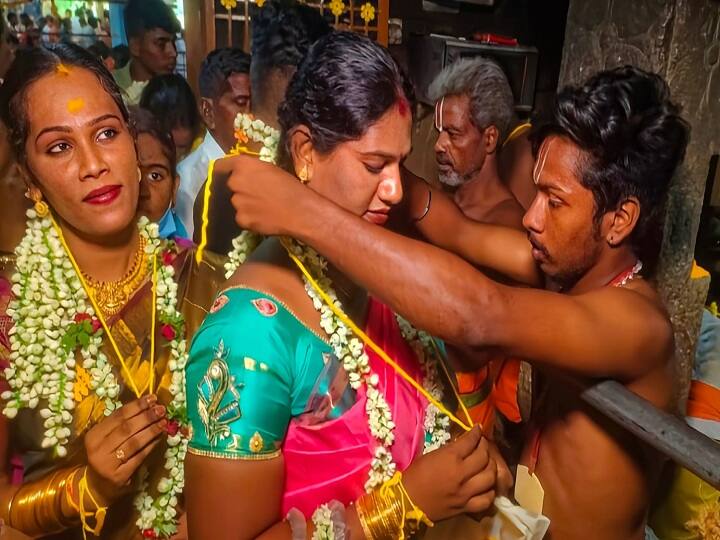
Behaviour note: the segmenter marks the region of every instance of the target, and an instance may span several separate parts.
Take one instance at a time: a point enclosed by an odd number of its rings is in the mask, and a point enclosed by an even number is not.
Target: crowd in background
[[[34,47],[42,44],[65,43],[74,43],[87,49],[103,59],[112,58],[115,63],[109,64],[110,70],[123,59],[127,60],[127,46],[117,46],[113,51],[110,30],[110,15],[108,10],[97,12],[91,8],[85,7],[80,7],[73,11],[67,8],[62,15],[58,12],[54,12],[35,19],[29,13],[20,13],[10,10],[3,14],[9,30],[9,38],[16,46],[27,47]]]

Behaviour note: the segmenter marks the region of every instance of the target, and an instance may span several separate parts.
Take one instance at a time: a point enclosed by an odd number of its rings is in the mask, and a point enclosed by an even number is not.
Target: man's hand
[[[298,179],[278,167],[249,156],[239,155],[218,160],[215,165],[213,182],[226,182],[233,194],[231,200],[236,212],[236,221],[241,228],[248,229],[264,235],[292,235],[291,223],[301,212],[298,203],[313,193],[302,185]]]

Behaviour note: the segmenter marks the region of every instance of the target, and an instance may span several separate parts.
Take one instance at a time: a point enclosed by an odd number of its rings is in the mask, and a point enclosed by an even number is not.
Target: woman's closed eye
[[[563,205],[563,201],[555,197],[551,196],[550,196],[548,200],[550,207],[554,208],[558,208]]]
[[[365,167],[368,171],[369,172],[373,174],[380,174],[385,167],[386,163],[378,164],[374,164],[364,163]]]

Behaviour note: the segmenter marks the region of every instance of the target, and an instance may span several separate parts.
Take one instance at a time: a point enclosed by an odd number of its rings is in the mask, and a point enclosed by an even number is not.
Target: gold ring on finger
[[[115,456],[123,465],[126,461],[125,453],[122,448],[118,448],[115,452]]]

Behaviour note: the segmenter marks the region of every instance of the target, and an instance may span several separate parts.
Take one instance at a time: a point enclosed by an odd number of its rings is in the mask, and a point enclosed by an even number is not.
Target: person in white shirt
[[[158,75],[173,73],[176,66],[177,52],[175,44],[177,35],[182,29],[171,7],[162,0],[128,0],[123,13],[131,60],[125,66],[115,70],[112,75],[123,92],[123,98],[128,105],[138,104],[142,91],[150,79]]]
[[[222,157],[235,145],[234,128],[234,121],[237,115],[249,111],[250,103],[250,56],[237,48],[220,48],[211,52],[202,63],[199,79],[200,100],[200,111],[207,130],[203,142],[178,165],[180,184],[177,195],[176,211],[191,237],[193,233],[193,206],[200,190],[205,181],[210,161]]]

